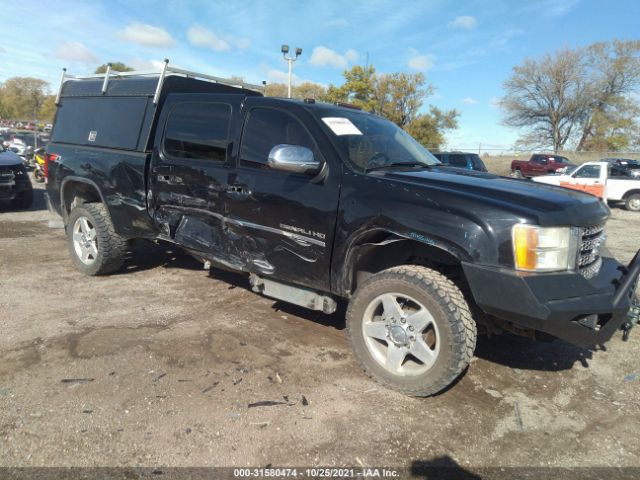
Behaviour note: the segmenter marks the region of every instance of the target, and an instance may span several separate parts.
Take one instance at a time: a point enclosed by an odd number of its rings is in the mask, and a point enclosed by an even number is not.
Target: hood
[[[23,161],[21,157],[15,153],[11,151],[6,151],[1,153],[0,154],[0,166],[8,166],[23,165]]]
[[[609,209],[595,196],[578,191],[555,186],[534,183],[528,180],[503,177],[488,173],[457,169],[435,167],[429,170],[381,170],[375,173],[389,180],[412,184],[416,188],[424,187],[456,194],[467,199],[467,204],[461,203],[460,208],[464,209],[471,208],[476,209],[482,205],[489,205],[522,215],[542,225],[589,225],[601,222],[609,216]]]

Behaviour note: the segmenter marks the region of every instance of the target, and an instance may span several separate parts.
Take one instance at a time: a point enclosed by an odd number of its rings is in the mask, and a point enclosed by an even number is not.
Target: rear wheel
[[[358,288],[350,303],[347,315],[347,328],[356,359],[368,375],[385,386],[412,396],[429,396],[441,391],[453,382],[469,364],[475,348],[476,328],[467,304],[460,290],[448,279],[436,271],[420,266],[402,266],[388,269],[369,278]]]
[[[88,203],[77,206],[71,211],[67,228],[68,243],[70,252],[75,265],[82,272],[88,275],[99,275],[111,273],[119,269],[123,263],[126,250],[127,242],[114,231],[111,221],[104,205],[99,203]]]
[[[633,194],[628,196],[625,200],[625,206],[627,210],[632,211],[640,211],[640,194]]]
[[[516,168],[513,173],[514,177],[517,178],[523,178],[523,176],[522,172],[520,168]]]

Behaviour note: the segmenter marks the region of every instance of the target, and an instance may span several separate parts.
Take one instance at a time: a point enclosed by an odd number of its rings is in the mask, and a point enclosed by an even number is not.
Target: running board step
[[[322,295],[311,290],[284,284],[260,277],[254,274],[250,274],[250,281],[253,292],[261,293],[268,297],[283,301],[313,310],[321,311],[327,314],[335,313],[337,306],[336,301],[328,296]]]

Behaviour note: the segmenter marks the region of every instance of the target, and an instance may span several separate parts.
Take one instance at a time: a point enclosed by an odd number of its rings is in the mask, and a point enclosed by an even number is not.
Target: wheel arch
[[[339,281],[340,294],[348,297],[365,279],[376,273],[391,267],[413,263],[427,265],[433,268],[441,267],[443,269],[460,267],[462,261],[471,261],[470,255],[460,247],[447,241],[418,234],[408,234],[380,228],[374,228],[361,233],[351,241],[347,251],[344,264]]]
[[[87,203],[98,202],[103,203],[107,208],[107,204],[97,184],[93,181],[87,178],[72,176],[68,176],[62,182],[60,189],[60,203],[62,212],[65,219],[67,219],[72,208],[72,206],[78,203]]]
[[[622,199],[625,200],[632,195],[640,195],[640,188],[636,189],[629,190],[623,195]]]

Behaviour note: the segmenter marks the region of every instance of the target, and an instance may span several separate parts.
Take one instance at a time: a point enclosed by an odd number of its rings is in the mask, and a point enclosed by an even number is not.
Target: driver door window
[[[255,108],[250,112],[246,121],[242,138],[240,153],[240,165],[258,168],[268,168],[267,164],[269,153],[274,146],[284,144],[301,146],[311,149],[316,154],[316,148],[310,135],[298,120],[288,113],[278,110],[267,108]]]

